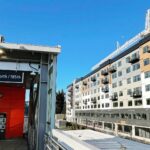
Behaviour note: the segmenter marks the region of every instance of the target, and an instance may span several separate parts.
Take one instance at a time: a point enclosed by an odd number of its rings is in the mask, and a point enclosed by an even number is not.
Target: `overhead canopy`
[[[24,51],[41,52],[40,53],[46,52],[49,53],[60,53],[60,48],[62,47],[58,46],[51,47],[47,46],[39,46],[35,45],[21,44],[7,43],[0,43],[0,48],[3,49],[17,50]]]

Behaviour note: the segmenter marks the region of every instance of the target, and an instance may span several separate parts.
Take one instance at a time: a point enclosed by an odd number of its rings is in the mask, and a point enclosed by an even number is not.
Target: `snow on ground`
[[[91,130],[72,130],[68,131],[63,131],[67,134],[73,137],[78,138],[78,139],[87,143],[93,146],[102,150],[150,150],[150,145],[141,143],[134,141],[126,139],[125,139],[115,136],[103,133]]]

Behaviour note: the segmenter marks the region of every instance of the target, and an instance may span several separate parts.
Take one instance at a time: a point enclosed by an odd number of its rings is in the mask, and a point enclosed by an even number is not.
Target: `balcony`
[[[92,78],[91,76],[91,81],[95,82],[96,81],[96,77],[94,75]]]
[[[95,104],[96,103],[96,99],[94,97],[93,99],[92,97],[91,102]]]
[[[102,88],[102,92],[107,93],[109,92],[109,87],[107,86],[103,87]]]
[[[113,73],[117,71],[117,67],[116,66],[112,66],[109,68],[109,72],[112,73]]]
[[[102,78],[102,83],[104,84],[108,84],[109,83],[109,79],[108,78],[104,78],[103,80]]]
[[[113,101],[117,101],[118,99],[118,95],[117,94],[113,94],[111,97],[112,102]]]
[[[84,104],[87,105],[87,101],[83,101]]]
[[[104,76],[108,75],[108,69],[103,70],[101,71],[101,75],[105,75]]]
[[[142,97],[142,91],[133,91],[132,96],[134,98],[138,98]]]
[[[130,57],[129,63],[133,63],[131,64],[138,62],[140,60],[140,56],[138,55],[134,55],[134,57]]]
[[[87,82],[85,81],[83,81],[83,85],[86,86],[87,86]]]
[[[79,85],[76,85],[75,88],[78,89],[79,89]]]

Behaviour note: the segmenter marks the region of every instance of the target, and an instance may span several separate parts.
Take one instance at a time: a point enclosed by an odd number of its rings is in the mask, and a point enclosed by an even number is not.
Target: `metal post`
[[[40,71],[40,75],[39,92],[39,98],[38,107],[39,105],[38,110],[38,121],[37,134],[38,132],[37,137],[37,141],[36,150],[44,150],[44,138],[46,127],[46,117],[47,109],[46,111],[47,105],[47,90],[48,74],[48,67],[47,56],[46,54],[42,54],[41,57]]]

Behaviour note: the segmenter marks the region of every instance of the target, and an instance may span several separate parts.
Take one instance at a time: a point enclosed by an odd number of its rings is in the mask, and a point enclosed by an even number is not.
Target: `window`
[[[132,58],[140,57],[139,56],[139,52],[134,53],[132,54]]]
[[[129,63],[130,59],[129,55],[126,59],[126,63]]]
[[[118,107],[118,102],[114,102],[113,105],[113,107]]]
[[[102,104],[102,108],[104,108],[104,104]]]
[[[131,95],[132,94],[132,90],[130,89],[127,90],[127,95]]]
[[[104,99],[104,95],[103,96],[102,94],[101,99]]]
[[[120,60],[118,63],[118,67],[119,67],[123,64],[122,63]]]
[[[120,102],[120,107],[123,107],[123,102]]]
[[[98,96],[98,100],[100,100],[100,96]]]
[[[146,92],[150,91],[150,84],[149,84],[145,86],[145,90]]]
[[[131,78],[128,78],[127,80],[127,84],[130,84],[131,82]]]
[[[117,73],[116,72],[112,74],[112,79],[117,78]]]
[[[147,53],[149,49],[149,46],[145,46],[143,49],[143,53]]]
[[[100,104],[98,104],[98,108],[100,108]]]
[[[148,71],[143,74],[145,74],[145,78],[150,78],[150,71]]]
[[[133,77],[133,82],[137,82],[141,80],[141,76],[139,75],[137,75]]]
[[[122,86],[123,85],[121,80],[120,82],[119,80],[119,86]]]
[[[97,77],[99,77],[99,73],[97,73]]]
[[[119,71],[118,73],[118,77],[122,76],[122,71]]]
[[[106,93],[105,98],[109,98],[109,94],[107,94]]]
[[[150,105],[150,98],[148,98],[147,100],[146,98],[147,105]]]
[[[144,59],[144,66],[149,65],[150,63],[150,58],[146,58],[148,59]]]
[[[123,91],[119,91],[119,96],[123,96]]]
[[[142,104],[142,100],[135,100],[135,106],[141,106]]]
[[[137,87],[133,89],[135,90],[133,91],[139,91],[140,92],[141,91],[141,87]]]
[[[130,67],[129,67],[126,69],[126,73],[130,73],[131,71]]]
[[[128,101],[128,106],[132,106],[132,101]]]
[[[109,103],[106,103],[105,106],[106,108],[109,107]]]
[[[140,64],[138,63],[136,64],[134,64],[133,67],[133,71],[138,70],[140,68]]]
[[[116,88],[117,87],[117,83],[113,83],[112,86],[112,88]]]

